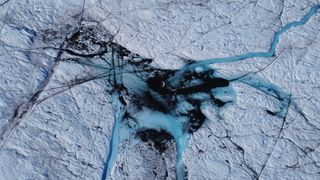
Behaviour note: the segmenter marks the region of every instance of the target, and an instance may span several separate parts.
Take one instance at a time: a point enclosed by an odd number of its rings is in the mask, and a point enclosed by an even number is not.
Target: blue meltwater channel
[[[135,118],[138,119],[141,125],[146,128],[158,129],[162,129],[172,134],[176,142],[177,155],[176,176],[178,180],[183,180],[185,176],[184,166],[182,161],[183,153],[188,143],[188,135],[182,131],[183,127],[179,120],[172,116],[161,113],[152,112],[147,108],[136,114]],[[310,18],[318,13],[320,8],[320,4],[313,6],[305,15],[301,20],[289,23],[284,26],[274,34],[273,40],[269,49],[267,52],[250,52],[229,57],[200,60],[182,67],[175,75],[169,78],[169,81],[173,86],[179,83],[180,80],[184,73],[197,67],[218,63],[224,63],[240,61],[258,57],[267,58],[275,56],[278,43],[282,34],[288,31],[292,28],[304,25]],[[115,121],[113,127],[109,148],[109,152],[103,171],[102,180],[104,180],[108,178],[117,155],[118,147],[121,142],[124,138],[127,130],[121,126],[121,121],[123,118],[125,111],[124,107],[119,100],[118,96],[114,96],[113,101],[115,109]],[[268,92],[268,89],[276,89],[270,85],[263,87],[258,87],[261,89],[267,89],[264,91]],[[253,86],[258,86],[256,82],[247,82]],[[281,108],[282,109],[279,113],[280,115],[286,112]],[[288,103],[284,103],[286,107]],[[278,95],[280,99],[282,97]]]
[[[186,71],[191,70],[197,67],[202,66],[211,65],[209,64],[224,63],[233,62],[250,59],[251,58],[269,58],[275,56],[276,52],[276,48],[279,42],[281,35],[288,31],[292,28],[304,25],[310,18],[318,13],[320,8],[320,4],[313,6],[301,20],[292,22],[289,23],[276,32],[273,38],[273,40],[269,49],[267,52],[250,52],[242,54],[229,57],[217,58],[201,60],[199,60],[194,63],[187,65],[180,69],[178,73],[170,79],[170,81],[173,85],[177,83],[181,77]]]

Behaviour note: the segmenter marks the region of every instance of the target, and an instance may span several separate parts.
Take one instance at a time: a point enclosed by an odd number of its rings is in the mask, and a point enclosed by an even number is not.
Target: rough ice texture
[[[320,179],[320,93],[319,89],[320,75],[320,13],[311,14],[307,22],[286,31],[281,35],[274,55],[266,57],[252,57],[240,61],[215,63],[195,70],[191,76],[199,78],[192,81],[187,81],[180,87],[175,85],[181,76],[174,74],[184,73],[183,69],[203,61],[240,55],[250,52],[268,52],[277,32],[290,23],[301,20],[313,8],[318,7],[320,2],[313,0],[236,0],[231,2],[215,0],[112,0],[101,1],[91,0],[78,1],[72,0],[44,1],[40,0],[0,0],[0,179],[100,179],[104,176],[109,179],[177,179],[184,175],[189,179]],[[112,50],[124,48],[131,53],[124,61],[145,58],[154,60],[144,65],[135,65],[131,62],[122,69],[112,69],[108,41],[112,41]],[[120,89],[105,73],[139,70],[148,69],[153,72],[123,74],[122,85],[126,87],[128,92],[122,100],[114,100],[115,92]],[[202,72],[208,73],[209,79],[222,78],[231,83],[220,88],[203,86],[207,81]],[[165,74],[169,71],[168,79],[160,82],[171,86],[167,89],[158,84],[147,84],[148,78],[156,77],[156,73]],[[192,116],[195,111],[203,115],[205,120],[193,125]],[[152,95],[137,103],[149,90]],[[166,98],[175,99],[172,105]],[[94,34],[87,39],[85,33]],[[120,117],[118,130],[115,124]],[[158,106],[166,104],[164,110]],[[116,144],[115,137],[121,135]],[[153,136],[165,137],[159,140]]]

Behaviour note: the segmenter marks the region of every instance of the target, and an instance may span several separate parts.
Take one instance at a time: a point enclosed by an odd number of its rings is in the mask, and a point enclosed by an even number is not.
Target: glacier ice
[[[319,2],[315,1],[235,1],[231,2],[211,1],[87,1],[14,1],[0,1],[0,71],[0,159],[0,179],[202,179],[319,179],[319,96],[318,91],[319,65]]]

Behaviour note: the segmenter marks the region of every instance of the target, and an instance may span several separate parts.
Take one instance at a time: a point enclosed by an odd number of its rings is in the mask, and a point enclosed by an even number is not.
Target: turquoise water
[[[183,161],[182,159],[184,150],[187,148],[188,140],[188,135],[183,132],[183,125],[177,117],[159,112],[153,111],[147,108],[134,115],[139,121],[140,128],[149,128],[158,130],[162,129],[170,133],[174,138],[176,142],[177,155],[176,174],[178,180],[183,180],[185,175]],[[251,58],[269,58],[275,56],[276,52],[276,48],[279,42],[281,35],[293,28],[304,25],[310,18],[318,13],[320,8],[320,5],[315,5],[309,10],[301,20],[289,23],[274,34],[273,40],[268,51],[266,52],[251,52],[229,57],[200,60],[192,64],[187,65],[179,70],[173,77],[169,79],[173,85],[178,83],[185,72],[200,66],[206,66],[212,64],[233,62],[250,59]],[[118,96],[114,96],[113,101],[115,108],[115,120],[113,128],[112,136],[109,147],[109,152],[103,172],[102,179],[107,179],[109,175],[117,155],[119,145],[124,138],[121,134],[124,134],[125,129],[120,125],[125,112],[124,107],[119,100]],[[286,93],[278,87],[270,83],[256,77],[247,76],[237,80],[241,82],[260,90],[269,96],[271,96],[279,100],[279,111],[274,113],[277,115],[283,117],[287,112],[290,101],[290,94]]]
[[[160,131],[162,129],[168,132],[174,137],[176,144],[177,156],[176,171],[176,175],[178,180],[183,180],[185,175],[183,162],[182,160],[182,156],[183,152],[187,147],[188,139],[188,135],[187,133],[183,131],[183,125],[179,119],[177,117],[159,112],[146,108],[134,115],[134,118],[138,120],[140,128],[144,128],[153,129]]]
[[[252,58],[269,58],[275,56],[276,52],[276,48],[279,42],[281,36],[286,32],[295,27],[301,26],[305,24],[310,18],[318,13],[320,8],[320,5],[315,5],[309,10],[301,20],[292,22],[287,24],[274,34],[273,40],[269,49],[267,52],[250,52],[242,54],[229,57],[217,58],[201,60],[198,60],[194,63],[186,66],[181,69],[180,68],[180,73],[179,73],[171,79],[169,80],[174,84],[179,80],[184,72],[195,68],[200,66],[204,66],[212,64],[233,62],[245,60]]]
[[[181,78],[181,75],[188,70],[190,70],[200,66],[206,66],[211,64],[220,63],[236,62],[237,61],[246,60],[252,58],[269,58],[275,56],[276,52],[276,48],[282,35],[283,34],[293,28],[304,25],[310,18],[318,13],[320,8],[320,5],[315,5],[309,10],[301,20],[289,23],[283,27],[278,31],[274,35],[273,40],[269,49],[267,52],[250,52],[234,56],[221,58],[216,58],[203,60],[199,60],[192,64],[186,66],[179,70],[179,72],[169,81],[173,84],[178,83]],[[252,78],[254,79],[248,78],[241,78],[240,81],[258,89],[264,92],[269,95],[273,96],[279,100],[279,112],[276,112],[277,116],[284,117],[288,109],[290,101],[290,94],[286,93],[279,88],[272,84],[262,80],[263,79]],[[178,158],[177,167],[181,168],[177,170],[177,174],[178,180],[183,180],[184,175],[184,171],[181,170],[182,168],[179,160],[183,158],[182,157],[184,147],[182,147],[177,150]]]
[[[124,131],[123,130],[121,127],[121,120],[123,119],[124,113],[124,108],[120,101],[119,102],[119,98],[118,94],[114,94],[112,100],[113,98],[114,109],[115,107],[114,124],[112,130],[112,135],[110,141],[109,147],[109,151],[105,165],[103,170],[102,179],[103,180],[107,179],[108,178],[115,160],[118,152],[118,149],[119,145],[124,138],[125,137],[123,137],[125,133],[120,131]]]
[[[249,75],[239,79],[239,81],[255,88],[265,93],[267,96],[272,97],[273,97],[278,100],[277,104],[278,108],[277,107],[278,111],[273,113],[279,117],[285,117],[287,113],[289,105],[290,105],[291,101],[291,95],[283,90],[279,87],[258,77],[259,76],[251,76]]]

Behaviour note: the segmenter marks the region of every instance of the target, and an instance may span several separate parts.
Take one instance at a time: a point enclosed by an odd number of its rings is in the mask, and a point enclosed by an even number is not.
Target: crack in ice
[[[279,42],[281,35],[285,33],[291,29],[299,26],[303,26],[310,18],[317,14],[320,8],[320,4],[319,4],[312,7],[311,8],[303,17],[303,18],[298,21],[291,22],[284,26],[278,31],[274,34],[273,40],[269,49],[267,52],[250,52],[243,54],[233,56],[229,57],[219,58],[208,59],[202,60],[198,60],[180,69],[180,73],[176,73],[178,74],[172,78],[171,81],[173,83],[177,82],[181,77],[181,76],[184,72],[195,68],[200,66],[204,66],[212,64],[233,62],[245,60],[253,58],[269,58],[275,56],[276,52],[276,48]]]
[[[291,95],[275,85],[256,77],[249,73],[244,76],[231,80],[219,76],[215,70],[206,66],[217,63],[227,63],[245,60],[252,58],[268,58],[276,56],[276,49],[282,35],[291,29],[305,24],[313,16],[319,12],[320,5],[314,5],[300,20],[289,23],[281,28],[274,35],[268,52],[250,52],[229,57],[208,59],[195,61],[177,70],[164,70],[149,66],[152,60],[143,58],[129,51],[113,41],[113,36],[97,36],[101,31],[101,29],[96,30],[92,27],[82,27],[85,1],[84,0],[78,28],[69,35],[58,48],[42,48],[58,50],[55,61],[38,91],[30,98],[29,102],[17,107],[10,127],[1,134],[1,149],[15,128],[19,125],[24,115],[37,104],[46,99],[85,82],[102,78],[106,79],[111,87],[112,102],[114,107],[114,119],[107,157],[102,170],[102,180],[109,179],[121,142],[129,137],[130,130],[137,133],[149,130],[164,131],[172,136],[176,144],[176,179],[183,180],[186,176],[185,167],[183,161],[183,154],[188,145],[189,134],[196,132],[202,125],[206,119],[201,107],[204,102],[211,102],[216,109],[220,108],[233,102],[219,98],[219,92],[230,89],[230,82],[238,81],[254,88],[277,100],[278,106],[276,111],[267,110],[267,114],[282,118],[282,124],[273,147],[267,158],[259,171],[246,164],[244,157],[245,151],[241,146],[232,141],[228,133],[227,137],[243,156],[243,161],[247,169],[253,173],[252,177],[259,178],[267,164],[284,128],[289,106],[293,104],[294,108],[307,120],[301,110],[292,102]],[[38,99],[48,85],[55,68],[62,61],[77,63],[99,69],[103,73],[92,78],[77,80],[66,87],[58,88],[57,92],[42,99]],[[92,61],[85,61],[91,58],[100,59],[107,65],[96,64]],[[63,52],[77,58],[62,59]],[[23,30],[30,34],[35,34],[33,30],[22,27]],[[98,46],[98,50],[90,47],[91,43]],[[109,37],[109,41],[103,41],[104,37]],[[33,39],[29,39],[32,44]]]

